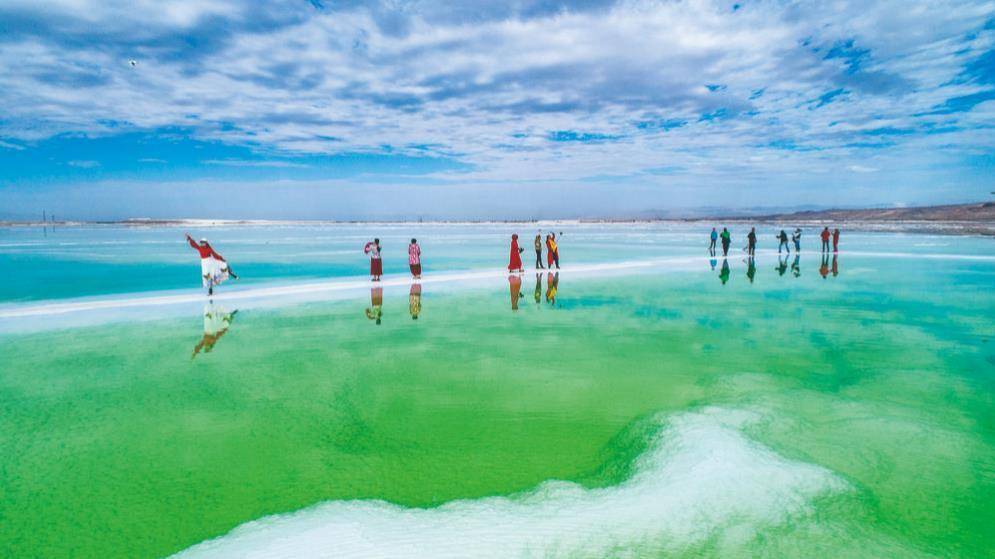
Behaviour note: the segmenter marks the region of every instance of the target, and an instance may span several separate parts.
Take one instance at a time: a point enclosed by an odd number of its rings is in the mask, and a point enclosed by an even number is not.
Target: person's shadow
[[[730,269],[727,258],[723,258],[721,269],[719,274],[719,278],[724,286],[730,278]]]

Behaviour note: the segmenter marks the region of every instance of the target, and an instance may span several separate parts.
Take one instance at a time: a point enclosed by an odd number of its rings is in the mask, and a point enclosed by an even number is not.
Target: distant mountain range
[[[915,221],[926,222],[995,222],[995,202],[898,208],[860,209],[839,209],[811,210],[750,216],[728,216],[727,219],[748,219],[752,221],[788,221],[881,222]]]

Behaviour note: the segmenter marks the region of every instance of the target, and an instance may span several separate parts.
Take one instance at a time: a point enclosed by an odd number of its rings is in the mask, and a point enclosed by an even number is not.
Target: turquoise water
[[[809,231],[799,263],[778,261],[771,232],[764,231],[753,271],[741,252],[712,268],[700,227],[666,224],[649,226],[563,226],[563,272],[508,276],[503,267],[507,230],[457,226],[369,230],[362,228],[233,228],[206,232],[247,279],[224,286],[210,303],[197,287],[195,254],[174,240],[179,230],[82,229],[56,232],[60,240],[27,239],[35,230],[5,230],[4,266],[15,251],[37,265],[4,269],[11,278],[0,318],[0,555],[15,557],[253,557],[351,556],[374,557],[987,557],[995,546],[995,356],[995,251],[991,239],[845,232],[840,256],[821,258]],[[369,285],[359,242],[375,234],[386,240],[387,271],[404,271],[403,239],[415,234],[425,247],[426,275],[418,290],[402,274],[388,279],[380,293]],[[79,305],[64,313],[23,286],[38,282],[53,260],[69,262],[49,297]],[[131,282],[87,271],[90,260],[103,271],[142,265],[161,271]],[[287,289],[318,280],[342,288],[291,295]],[[98,289],[80,280],[90,273],[111,283]],[[605,268],[604,263],[648,260],[651,265]],[[341,270],[326,278],[308,265]],[[273,275],[252,278],[252,265]],[[162,290],[184,296],[162,302]]]
[[[368,273],[368,262],[361,251],[364,244],[375,236],[382,239],[386,274],[407,272],[407,245],[411,237],[419,237],[426,270],[443,271],[505,267],[509,233],[518,232],[522,238],[526,265],[533,263],[532,238],[538,228],[564,233],[559,242],[563,263],[589,263],[704,254],[709,228],[702,225],[660,224],[582,225],[376,225],[229,227],[189,229],[194,238],[207,237],[241,276],[240,285],[256,285],[264,282],[357,276]],[[186,229],[95,226],[63,228],[0,228],[0,275],[6,279],[0,286],[0,303],[191,288],[199,285],[198,255],[183,242]],[[846,231],[841,242],[844,250],[947,254],[990,254],[991,240],[977,237],[927,236]],[[816,230],[805,230],[802,254],[817,254],[819,246]],[[732,227],[734,261],[741,257],[747,229]],[[760,249],[777,249],[773,229],[760,228]],[[807,257],[805,265],[818,268],[820,263]]]

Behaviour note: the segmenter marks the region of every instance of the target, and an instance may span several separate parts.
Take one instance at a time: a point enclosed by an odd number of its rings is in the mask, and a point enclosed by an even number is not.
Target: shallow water
[[[135,308],[141,320],[98,308],[19,319],[8,314],[0,335],[0,536],[5,555],[18,557],[293,556],[324,553],[337,556],[787,557],[988,556],[995,543],[990,527],[995,521],[995,323],[995,248],[985,239],[872,234],[846,236],[836,266],[807,249],[795,271],[768,252],[759,255],[752,276],[740,253],[731,259],[728,279],[701,254],[699,231],[685,226],[591,228],[564,231],[565,270],[556,276],[525,274],[519,287],[498,272],[431,284],[429,266],[419,302],[405,280],[385,286],[379,325],[368,286],[289,300],[261,296]],[[457,229],[418,231],[419,240],[451,270],[487,270],[486,247],[503,248],[500,230],[476,238]],[[569,264],[606,262],[615,259],[660,258],[654,266],[604,271]],[[148,258],[155,269],[196,266],[181,249],[174,265],[161,253]],[[256,256],[276,269],[303,257],[290,250]],[[65,283],[58,298],[108,294]],[[281,228],[231,231],[235,236],[283,236]],[[7,310],[41,302],[10,304],[13,299],[48,299],[7,293]],[[305,281],[288,273],[254,285]],[[175,236],[176,230],[147,230],[140,235]],[[151,282],[145,290],[170,290],[171,284]],[[248,280],[226,292],[255,289]],[[138,300],[145,294],[115,295],[120,300]]]

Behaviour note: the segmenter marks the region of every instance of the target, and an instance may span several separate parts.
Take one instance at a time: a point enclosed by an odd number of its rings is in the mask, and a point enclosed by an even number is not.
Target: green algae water
[[[990,240],[901,235],[853,236],[861,248],[833,259],[804,251],[798,262],[764,251],[752,265],[739,255],[711,263],[689,228],[645,231],[593,227],[579,233],[586,263],[604,262],[660,235],[659,263],[631,269],[546,272],[431,283],[431,268],[417,290],[399,278],[379,290],[356,286],[334,297],[281,301],[228,298],[139,307],[126,317],[99,310],[19,317],[20,304],[7,306],[0,341],[0,544],[4,557],[282,557],[321,556],[402,557],[988,557],[995,548],[995,294],[995,253]],[[446,268],[460,270],[456,253],[446,253]],[[429,246],[446,244],[425,230]]]

